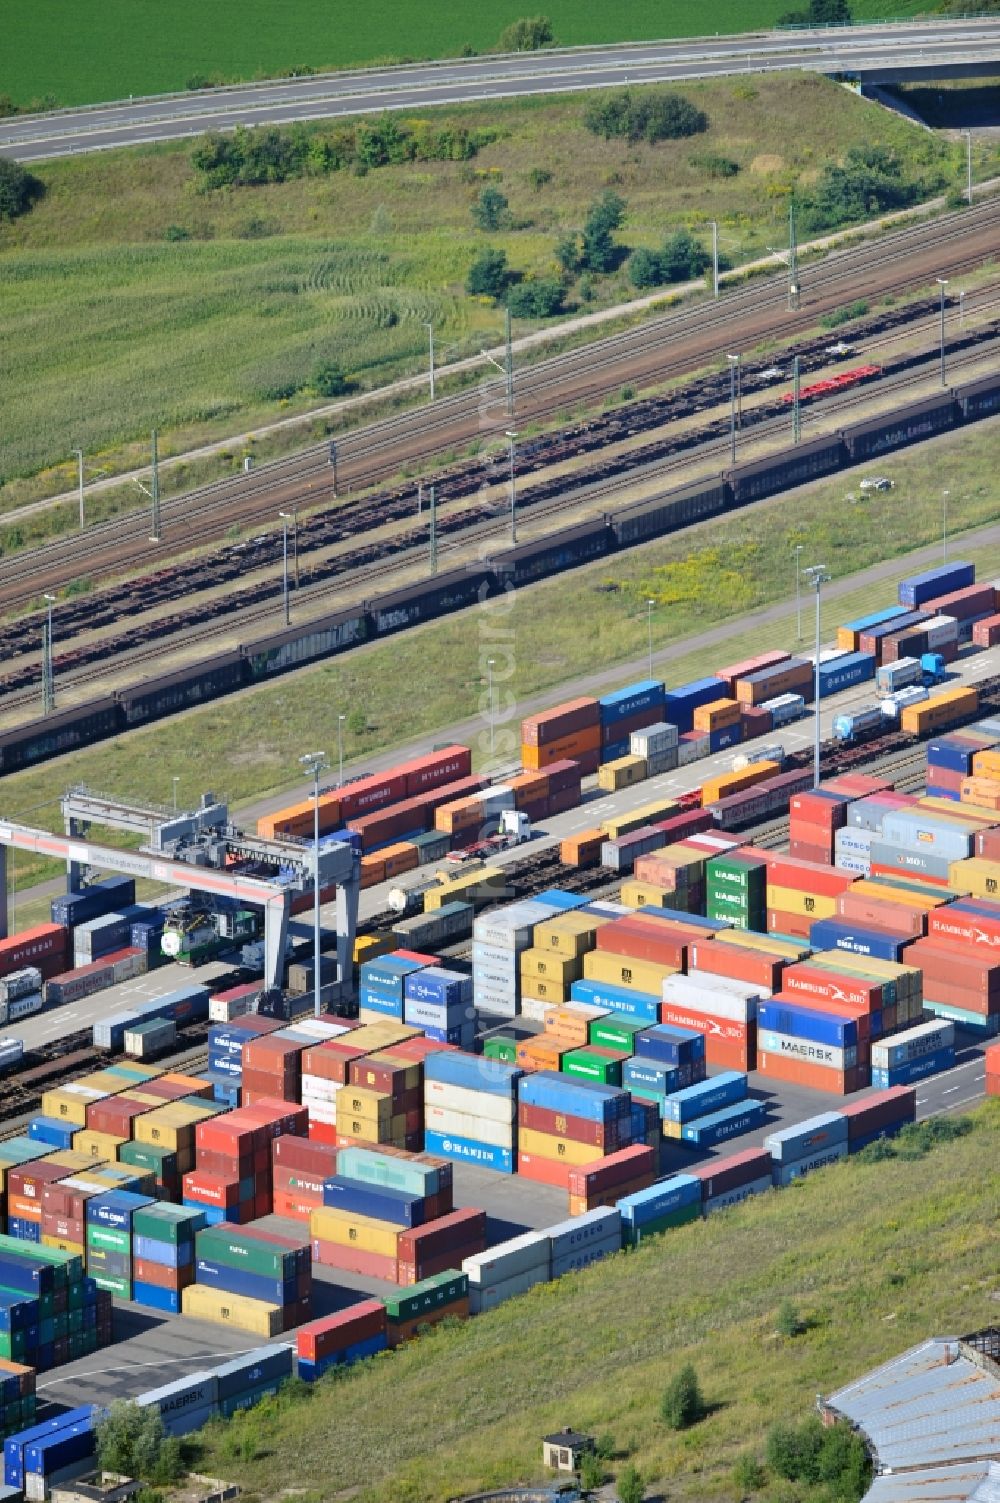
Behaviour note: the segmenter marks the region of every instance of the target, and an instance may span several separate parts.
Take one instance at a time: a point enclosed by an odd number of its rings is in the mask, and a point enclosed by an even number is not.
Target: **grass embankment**
[[[334,14],[318,0],[296,0],[277,9],[263,0],[217,0],[207,9],[196,0],[178,0],[166,10],[149,0],[106,0],[92,13],[51,0],[13,0],[7,12],[2,90],[21,106],[50,95],[62,105],[107,101],[137,94],[181,90],[198,79],[270,77],[308,65],[318,70],[380,60],[456,56],[465,46],[485,51],[494,46],[502,30],[525,12],[523,6],[499,0],[471,9],[454,0],[432,7],[382,3],[357,11],[342,7]],[[784,0],[712,0],[711,5],[663,8],[650,0],[623,0],[612,11],[575,5],[572,0],[548,0],[544,12],[551,17],[558,43],[565,46],[746,31],[770,26],[788,7]],[[918,0],[862,0],[852,7],[859,19],[902,18],[928,8]]]
[[[930,187],[965,180],[962,144],[941,142],[823,78],[808,76],[722,80],[690,85],[682,91],[709,116],[705,134],[655,145],[602,140],[582,126],[583,97],[505,101],[427,113],[442,126],[491,129],[499,137],[468,162],[429,161],[312,176],[267,186],[203,191],[186,142],[39,164],[46,195],[27,216],[0,228],[0,275],[5,354],[0,380],[5,439],[0,464],[0,510],[76,485],[71,445],[85,448],[89,467],[116,470],[148,462],[149,432],[159,429],[163,456],[323,403],[310,384],[319,368],[333,363],[364,388],[427,369],[427,322],[433,322],[439,360],[475,353],[503,336],[501,310],[463,292],[467,267],[486,244],[505,250],[515,273],[553,275],[559,237],[582,226],[589,205],[609,186],[627,201],[627,217],[618,238],[625,247],[658,247],[668,232],[685,225],[706,239],[710,219],[719,220],[722,252],[736,264],[787,240],[787,199],[793,188],[806,194],[824,166],[855,146],[882,145],[898,153],[905,178]],[[513,227],[494,234],[475,229],[469,210],[485,183],[498,183],[509,200]],[[590,306],[612,305],[637,295],[624,270],[589,280]],[[709,161],[722,157],[736,166],[734,177],[711,176]],[[146,504],[135,487],[118,504]]]
[[[835,1165],[785,1190],[669,1233],[630,1254],[535,1290],[471,1324],[437,1333],[320,1386],[310,1400],[276,1406],[251,1420],[261,1454],[241,1463],[222,1426],[207,1433],[198,1469],[239,1482],[247,1499],[285,1496],[292,1487],[311,1502],[344,1494],[369,1503],[419,1503],[540,1477],[540,1437],[564,1425],[614,1437],[620,1457],[636,1465],[655,1494],[707,1503],[742,1498],[731,1471],[740,1455],[760,1456],[768,1427],[806,1417],[817,1393],[826,1393],[928,1336],[971,1332],[993,1320],[996,1279],[994,1224],[1000,1177],[993,1154],[1000,1148],[1000,1109],[989,1102],[972,1115],[973,1131],[914,1160]],[[695,1365],[711,1414],[692,1430],[674,1434],[659,1419],[660,1396],[670,1379],[689,1360]],[[792,1339],[776,1336],[776,1316],[786,1298],[794,1303],[806,1330]],[[809,1490],[767,1478],[760,1495],[784,1502],[809,1496]]]
[[[652,619],[657,670],[673,685],[706,674],[722,662],[772,647],[796,648],[795,608],[749,635],[738,617],[794,594],[794,546],[802,544],[802,563],[824,562],[834,579],[842,579],[887,558],[901,558],[941,535],[941,480],[948,477],[950,556],[961,556],[963,531],[1000,518],[1000,426],[994,423],[878,463],[896,481],[894,490],[849,503],[863,470],[567,574],[515,594],[508,610],[469,611],[317,666],[3,780],[0,795],[3,816],[59,829],[59,795],[71,784],[84,783],[106,792],[170,802],[176,772],[181,803],[194,801],[208,786],[235,807],[297,784],[302,747],[320,747],[336,759],[338,714],[364,716],[364,730],[344,725],[345,762],[362,765],[373,754],[482,716],[471,740],[479,764],[489,759],[487,659],[496,659],[496,757],[508,765],[518,760],[518,721],[533,696],[577,692],[575,680],[646,658],[648,597],[658,601]],[[863,583],[824,607],[824,635],[828,640],[836,623],[895,600],[895,573],[882,583]],[[733,634],[722,644],[686,651],[683,639],[730,620]],[[54,865],[18,855],[17,880],[22,888],[56,872]],[[1000,574],[1000,545],[975,549],[980,578]],[[804,640],[812,641],[811,601],[803,596]]]

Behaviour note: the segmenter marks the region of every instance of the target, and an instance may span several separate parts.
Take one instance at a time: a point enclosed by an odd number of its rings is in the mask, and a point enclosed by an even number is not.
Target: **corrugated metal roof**
[[[866,1495],[865,1503],[969,1503],[978,1498],[978,1488],[996,1464],[986,1461],[976,1461],[939,1468],[929,1468],[897,1473],[888,1473],[876,1477]],[[985,1496],[980,1503],[992,1503]]]
[[[877,1470],[926,1469],[1000,1457],[1000,1381],[961,1354],[958,1338],[928,1340],[837,1392],[828,1401],[829,1406],[852,1421],[869,1439]],[[996,1499],[983,1497],[982,1503],[1000,1503],[1000,1483],[987,1481],[996,1490]]]

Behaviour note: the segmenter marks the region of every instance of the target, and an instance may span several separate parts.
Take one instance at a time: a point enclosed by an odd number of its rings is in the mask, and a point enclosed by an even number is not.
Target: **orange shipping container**
[[[385,878],[389,879],[416,868],[419,863],[417,848],[408,842],[401,842],[385,848],[376,853],[384,861],[385,873]]]
[[[963,805],[973,805],[988,811],[1000,811],[1000,781],[981,776],[975,776],[963,780],[960,787],[960,799]]]
[[[483,822],[483,804],[479,798],[466,798],[442,805],[434,813],[434,828],[443,833],[454,834],[474,827]]]
[[[602,831],[596,829],[585,831],[580,834],[564,838],[560,845],[560,860],[563,864],[581,868],[599,864],[601,847],[606,838]]]
[[[779,765],[772,761],[760,761],[737,771],[720,774],[702,783],[702,805],[706,806],[723,798],[744,790],[777,775],[780,771]]]
[[[536,771],[544,769],[559,761],[568,760],[583,761],[589,757],[592,764],[600,757],[601,735],[599,724],[573,733],[561,739],[540,746],[522,742],[521,753],[522,764],[526,771]]]
[[[978,691],[973,687],[965,687],[938,694],[923,702],[905,707],[900,714],[900,728],[907,734],[921,735],[956,723],[967,715],[975,713],[978,707]]]
[[[693,716],[693,729],[700,732],[709,733],[728,727],[739,722],[741,718],[741,706],[737,700],[723,697],[695,709]]]
[[[288,836],[312,840],[314,834],[315,808],[313,799],[309,799],[260,817],[257,822],[257,834],[264,839],[281,839]],[[340,797],[335,793],[321,793],[319,801],[320,825],[321,834],[334,830],[340,825]]]
[[[363,890],[384,881],[386,876],[385,861],[380,853],[363,855],[360,860],[360,885]]]

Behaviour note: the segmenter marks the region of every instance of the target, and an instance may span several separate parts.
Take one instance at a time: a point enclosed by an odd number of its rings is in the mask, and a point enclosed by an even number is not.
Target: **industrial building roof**
[[[1000,1381],[995,1364],[977,1354],[960,1338],[939,1338],[925,1342],[836,1392],[827,1401],[827,1407],[851,1421],[868,1438],[877,1475],[864,1503],[1000,1503],[1000,1453]]]

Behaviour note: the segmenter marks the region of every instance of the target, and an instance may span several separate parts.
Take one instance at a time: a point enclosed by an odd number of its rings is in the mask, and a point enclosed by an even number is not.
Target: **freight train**
[[[129,688],[0,733],[0,773],[16,771],[284,673],[470,606],[494,596],[712,518],[790,488],[835,474],[844,468],[1000,412],[999,373],[952,389],[908,406],[692,484],[554,532],[542,538],[489,556],[479,563],[439,575],[300,626],[289,627],[174,672],[146,679]]]

